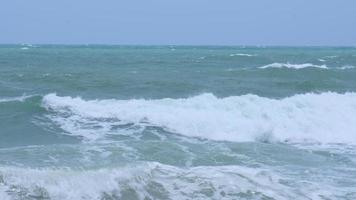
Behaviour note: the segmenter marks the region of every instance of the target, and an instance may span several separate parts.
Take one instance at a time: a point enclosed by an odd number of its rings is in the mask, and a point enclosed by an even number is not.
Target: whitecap
[[[271,64],[270,64],[259,67],[260,69],[275,68],[285,68],[296,69],[313,68],[327,69],[329,68],[325,65],[316,65],[309,63],[298,64],[284,63],[273,63]]]
[[[230,54],[231,57],[236,56],[249,57],[257,56],[254,54],[247,54],[241,53],[237,53],[235,54]]]
[[[330,56],[325,56],[325,58],[332,58],[330,59],[340,57],[337,55],[332,55]]]
[[[349,69],[353,69],[356,67],[351,65],[346,65],[344,66],[336,68],[338,69],[345,70]]]

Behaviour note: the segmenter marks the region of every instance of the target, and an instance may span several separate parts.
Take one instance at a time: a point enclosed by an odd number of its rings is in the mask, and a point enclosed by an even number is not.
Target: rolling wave
[[[208,93],[188,98],[174,99],[169,98],[153,100],[138,99],[124,100],[109,99],[105,100],[85,100],[79,97],[61,97],[51,93],[43,97],[42,106],[52,113],[49,118],[69,134],[82,137],[88,140],[97,140],[116,133],[113,127],[131,124],[138,127],[155,126],[161,127],[167,131],[191,137],[197,137],[215,140],[243,142],[248,141],[289,142],[356,143],[355,135],[356,131],[356,93],[347,93],[343,94],[328,92],[319,94],[310,93],[297,95],[281,99],[272,99],[249,94],[245,95],[220,98]]]

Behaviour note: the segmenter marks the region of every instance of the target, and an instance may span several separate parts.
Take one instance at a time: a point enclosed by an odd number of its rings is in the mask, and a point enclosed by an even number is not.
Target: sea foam
[[[333,192],[329,192],[323,188],[324,183],[315,183],[301,184],[294,180],[292,185],[285,184],[288,179],[273,171],[264,169],[249,168],[240,166],[201,166],[182,169],[182,168],[151,162],[142,163],[138,163],[132,166],[124,166],[107,169],[91,170],[55,169],[26,169],[10,167],[0,167],[0,174],[1,179],[0,196],[3,199],[23,199],[24,196],[39,199],[68,200],[79,199],[86,199],[90,200],[99,199],[215,199],[239,199],[247,196],[253,199],[261,199],[261,197],[272,199],[310,199],[306,196],[316,199],[324,199],[319,196],[327,196],[331,198],[339,193],[337,188],[331,188]]]
[[[328,92],[319,94],[307,93],[281,99],[272,99],[249,94],[245,95],[220,98],[208,93],[188,98],[174,99],[169,98],[153,100],[136,99],[128,100],[84,100],[79,97],[61,97],[54,94],[48,94],[43,99],[43,107],[54,113],[50,118],[68,133],[90,139],[100,139],[110,132],[111,125],[132,124],[143,127],[149,125],[159,126],[168,131],[191,137],[197,137],[215,140],[234,141],[254,141],[258,140],[275,141],[308,142],[312,141],[324,143],[356,143],[356,126],[356,93],[347,93],[343,94]],[[100,130],[91,129],[100,126]]]

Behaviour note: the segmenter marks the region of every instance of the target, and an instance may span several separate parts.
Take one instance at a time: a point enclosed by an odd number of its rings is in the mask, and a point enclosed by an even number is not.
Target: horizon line
[[[324,48],[331,47],[329,48],[336,47],[344,47],[355,48],[356,46],[356,45],[294,45],[255,45],[247,44],[249,45],[239,44],[234,44],[230,45],[224,44],[127,44],[111,43],[113,44],[107,43],[0,43],[0,46],[10,45],[33,46],[39,45],[48,46],[54,45],[63,46],[141,46],[145,47],[154,46],[172,46],[180,47],[178,46],[185,47],[193,46],[196,47],[326,47]]]

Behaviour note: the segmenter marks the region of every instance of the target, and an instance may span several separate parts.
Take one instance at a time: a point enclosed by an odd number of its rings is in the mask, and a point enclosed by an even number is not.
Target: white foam
[[[325,65],[316,65],[309,63],[300,64],[282,63],[274,63],[259,67],[260,69],[273,68],[287,68],[296,69],[313,68],[327,69],[329,68]]]
[[[230,54],[231,57],[236,56],[249,57],[257,56],[254,54],[248,54],[240,53],[236,53],[234,54]]]
[[[0,186],[0,197],[5,197],[10,196],[14,199],[22,199],[21,196],[33,197],[37,199],[67,200],[80,199],[109,199],[110,195],[114,199],[118,198],[122,199],[136,197],[135,199],[238,199],[247,195],[255,199],[259,199],[263,196],[275,199],[310,199],[323,199],[319,195],[330,196],[340,193],[336,188],[330,188],[319,182],[317,184],[303,181],[302,185],[294,178],[292,187],[282,183],[289,179],[270,170],[250,168],[238,166],[206,166],[186,168],[182,168],[154,163],[145,163],[132,166],[122,167],[118,167],[111,169],[85,170],[61,169],[27,169],[4,167],[0,167],[0,176],[3,180]],[[122,196],[129,193],[132,197],[126,196]]]
[[[280,141],[294,141],[298,142],[313,141],[324,143],[356,143],[356,93],[349,93],[341,94],[329,92],[318,94],[303,94],[277,100],[253,95],[247,95],[218,98],[211,94],[206,94],[184,99],[170,99],[170,98],[154,100],[135,99],[129,100],[93,100],[87,101],[80,98],[62,97],[52,94],[46,95],[43,99],[43,106],[55,113],[51,119],[69,133],[75,135],[79,135],[88,139],[98,139],[110,134],[110,126],[119,124],[132,123],[140,126],[153,125],[162,127],[169,131],[192,137],[198,137],[216,140],[235,141],[253,141],[257,140]],[[95,126],[101,126],[99,130],[92,129]],[[112,119],[118,120],[112,123]]]

